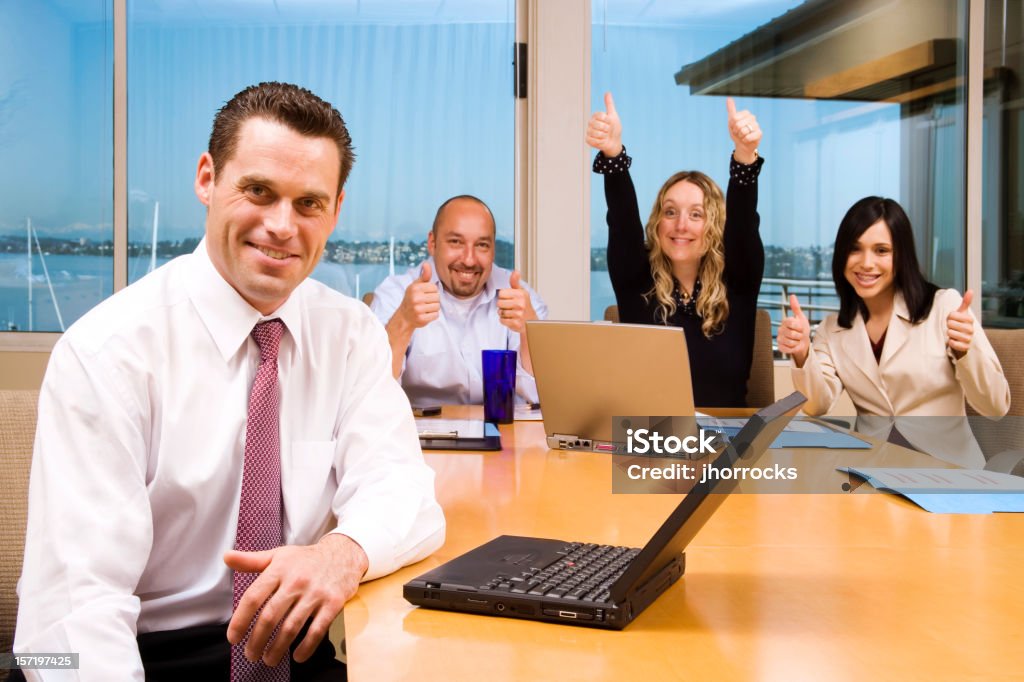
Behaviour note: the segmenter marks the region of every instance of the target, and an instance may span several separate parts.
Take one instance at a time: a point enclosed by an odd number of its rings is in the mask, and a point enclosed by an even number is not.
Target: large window
[[[514,1],[490,0],[447,7],[447,3],[256,3],[240,16],[237,1],[215,0],[203,3],[201,15],[194,14],[194,6],[131,0],[128,5],[129,183],[129,279],[134,280],[173,255],[191,250],[203,231],[204,213],[192,190],[196,158],[205,149],[213,115],[226,99],[249,84],[269,80],[294,82],[310,89],[339,107],[352,135],[357,155],[337,229],[314,276],[345,293],[358,296],[372,290],[392,269],[402,270],[426,258],[425,242],[436,208],[450,195],[476,194],[492,207],[498,225],[498,263],[511,267],[514,193],[514,119],[511,54],[514,35]]]
[[[731,144],[726,129],[726,95],[757,115],[765,133],[760,153],[767,159],[760,180],[759,212],[767,259],[761,303],[779,323],[784,292],[797,292],[818,320],[836,305],[830,273],[832,245],[841,217],[854,201],[868,195],[890,196],[905,206],[914,224],[920,261],[928,277],[942,285],[963,288],[965,272],[963,49],[966,20],[965,2],[926,0],[806,2],[787,1],[656,4],[641,5],[623,0],[594,1],[592,96],[594,109],[603,108],[602,93],[612,90],[624,127],[624,141],[634,159],[633,175],[644,220],[661,182],[678,169],[700,169],[726,187]],[[604,195],[599,175],[592,183],[592,318],[600,318],[614,300],[604,267],[606,236]]]
[[[337,229],[314,276],[349,295],[371,291],[389,272],[416,264],[426,256],[425,242],[436,208],[451,195],[474,194],[490,205],[497,220],[497,263],[512,266],[514,223],[514,111],[512,54],[515,20],[515,0],[482,0],[471,2],[239,2],[231,0],[185,3],[127,0],[127,188],[114,187],[114,0],[0,0],[0,331],[62,331],[114,289],[114,196],[127,195],[127,281],[134,281],[176,255],[191,251],[204,232],[204,210],[192,191],[196,162],[206,147],[213,116],[229,97],[249,84],[275,79],[306,86],[338,107],[350,128],[357,154]]]
[[[988,0],[985,4],[986,14],[984,74],[983,163],[983,267],[983,321],[987,326],[1024,327],[1024,170],[1021,165],[1024,154],[1024,93],[1021,82],[1024,71],[1024,17],[1021,0]]]
[[[75,2],[0,0],[0,331],[60,332],[112,292],[113,150],[113,29],[111,0],[79,0]]]

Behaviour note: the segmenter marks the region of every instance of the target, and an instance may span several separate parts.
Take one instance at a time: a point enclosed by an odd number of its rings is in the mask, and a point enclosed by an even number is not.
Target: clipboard
[[[496,424],[482,420],[426,419],[415,419],[422,450],[497,451],[503,449],[499,431]]]

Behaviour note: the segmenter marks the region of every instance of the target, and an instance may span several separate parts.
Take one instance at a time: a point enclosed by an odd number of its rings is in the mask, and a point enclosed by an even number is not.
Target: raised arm
[[[938,306],[946,321],[946,343],[951,359],[954,363],[955,376],[963,389],[968,403],[981,415],[992,418],[1002,417],[1008,412],[1010,405],[1010,389],[998,358],[980,325],[976,329],[974,316],[969,307],[974,293],[970,290],[966,291],[961,300],[954,290],[944,290],[937,293],[934,305]]]
[[[392,375],[397,379],[403,374],[406,353],[411,342],[415,330],[425,326],[439,317],[440,311],[440,295],[438,286],[434,281],[429,261],[421,266],[420,276],[402,290],[392,277],[377,289],[371,308],[385,326],[392,357]]]
[[[725,278],[729,286],[756,294],[760,287],[764,269],[764,248],[759,232],[760,219],[757,212],[758,194],[758,176],[764,161],[758,154],[757,150],[762,138],[762,131],[754,115],[746,110],[737,111],[733,98],[727,98],[728,128],[730,137],[734,145],[734,151],[730,163],[730,178],[726,198],[726,224],[724,238],[725,260]]]
[[[790,355],[792,363],[792,375],[794,387],[809,399],[803,409],[809,416],[827,413],[843,391],[843,385],[834,367],[830,337],[824,322],[819,326],[812,346],[810,340],[810,327],[795,295],[790,295],[790,304],[792,315],[785,318],[780,326],[777,338],[779,350]]]
[[[519,338],[519,351],[518,364],[528,375],[533,376],[532,362],[530,356],[525,322],[540,319],[539,313],[534,308],[529,290],[522,285],[521,276],[518,271],[513,271],[510,277],[510,286],[499,290],[497,296],[497,310],[500,324],[517,334]]]
[[[599,151],[593,166],[594,172],[604,175],[604,187],[607,206],[608,242],[607,254],[609,273],[617,297],[621,302],[623,295],[646,292],[650,285],[650,270],[645,243],[645,237],[635,190],[628,170],[632,162],[622,143],[622,125],[611,93],[605,93],[605,111],[595,112],[587,125],[586,143]]]

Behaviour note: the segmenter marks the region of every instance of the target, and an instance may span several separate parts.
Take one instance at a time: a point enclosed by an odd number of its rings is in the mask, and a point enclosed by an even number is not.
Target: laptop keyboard
[[[480,586],[480,590],[516,593],[593,602],[608,602],[609,588],[621,575],[632,560],[639,553],[640,549],[589,543],[569,543],[560,554],[565,554],[547,566],[527,568],[517,575],[503,573],[495,576],[488,584]]]

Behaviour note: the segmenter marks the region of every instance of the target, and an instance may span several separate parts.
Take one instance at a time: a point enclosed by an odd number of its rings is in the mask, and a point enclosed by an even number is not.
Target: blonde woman
[[[646,225],[642,224],[635,190],[628,170],[632,162],[622,143],[622,126],[610,93],[605,94],[606,110],[590,117],[585,141],[600,152],[594,162],[594,171],[603,175],[608,213],[608,266],[621,322],[681,326],[685,329],[696,405],[703,407],[745,407],[746,387],[751,365],[757,297],[764,268],[764,248],[758,231],[757,180],[763,161],[756,152],[763,135],[755,117],[748,111],[737,111],[731,98],[727,99],[729,135],[734,143],[727,200],[714,180],[699,171],[682,171],[671,176],[659,190]]]

